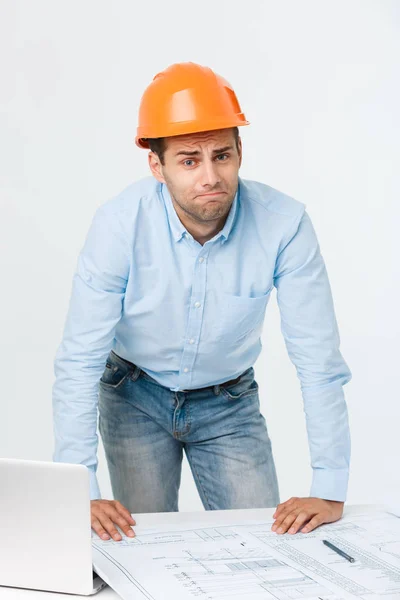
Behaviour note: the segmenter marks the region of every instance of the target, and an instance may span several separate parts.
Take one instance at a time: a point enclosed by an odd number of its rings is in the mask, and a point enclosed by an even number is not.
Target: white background
[[[315,226],[331,280],[342,341],[342,352],[353,373],[353,381],[345,387],[351,422],[353,452],[348,502],[400,502],[399,313],[399,132],[400,2],[387,0],[283,1],[141,1],[58,0],[2,1],[0,16],[1,179],[0,254],[1,290],[1,375],[0,456],[51,460],[53,445],[51,402],[54,356],[62,334],[76,260],[96,208],[133,181],[148,174],[146,152],[134,146],[137,111],[142,92],[155,74],[172,63],[190,60],[210,66],[232,83],[251,126],[241,129],[244,146],[242,177],[260,180],[306,203]],[[273,446],[283,501],[292,495],[308,495],[311,475],[300,388],[282,340],[275,299],[269,304],[263,337],[264,349],[255,369]],[[182,511],[202,508],[185,463],[180,506]],[[104,497],[112,497],[102,448],[98,475]]]

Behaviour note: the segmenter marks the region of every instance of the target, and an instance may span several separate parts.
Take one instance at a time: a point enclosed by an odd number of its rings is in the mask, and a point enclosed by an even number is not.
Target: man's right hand
[[[129,537],[134,537],[134,532],[131,528],[132,525],[136,525],[136,523],[127,509],[119,501],[98,499],[91,501],[91,525],[93,530],[98,534],[101,539],[106,540],[110,539],[110,535],[116,541],[121,541],[122,538],[115,525],[118,525],[121,530]]]

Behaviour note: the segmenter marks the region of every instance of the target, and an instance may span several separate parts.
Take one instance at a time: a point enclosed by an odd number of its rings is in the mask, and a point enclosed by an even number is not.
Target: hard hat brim
[[[230,121],[229,124],[225,122],[217,122],[205,124],[200,129],[197,123],[183,122],[174,124],[174,134],[170,131],[166,131],[164,135],[153,135],[147,130],[146,134],[142,134],[138,129],[138,134],[135,139],[135,142],[138,147],[144,149],[149,149],[149,145],[147,139],[156,138],[162,138],[175,137],[216,130],[233,128],[233,127],[249,125],[251,123],[246,120],[242,113],[235,122]],[[178,128],[179,132],[175,132]]]

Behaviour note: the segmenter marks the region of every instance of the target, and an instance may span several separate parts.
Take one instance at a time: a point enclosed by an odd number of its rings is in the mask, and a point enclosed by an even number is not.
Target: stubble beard
[[[219,201],[213,201],[207,206],[202,207],[200,206],[196,207],[188,206],[187,203],[183,203],[175,198],[174,199],[177,204],[185,213],[185,214],[198,223],[208,223],[222,218],[223,217],[228,215],[233,202],[234,196],[231,198],[223,202]]]

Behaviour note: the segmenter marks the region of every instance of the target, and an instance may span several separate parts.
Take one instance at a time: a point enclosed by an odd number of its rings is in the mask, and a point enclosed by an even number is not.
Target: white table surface
[[[238,512],[243,519],[243,511],[229,510],[231,511],[204,511],[192,513],[188,512],[174,513],[152,513],[133,515],[136,521],[138,526],[149,527],[155,527],[159,525],[172,525],[178,523],[192,522],[214,526],[232,522],[232,518]],[[81,600],[86,596],[81,596],[15,588],[0,586],[0,600],[63,600]],[[246,511],[249,519],[254,519],[267,520],[271,519],[275,509],[250,509]],[[345,505],[344,515],[349,515],[367,510],[371,512],[375,510],[383,509],[383,506],[371,505]],[[96,594],[86,598],[93,598],[97,600],[119,600],[121,597],[108,586]]]

